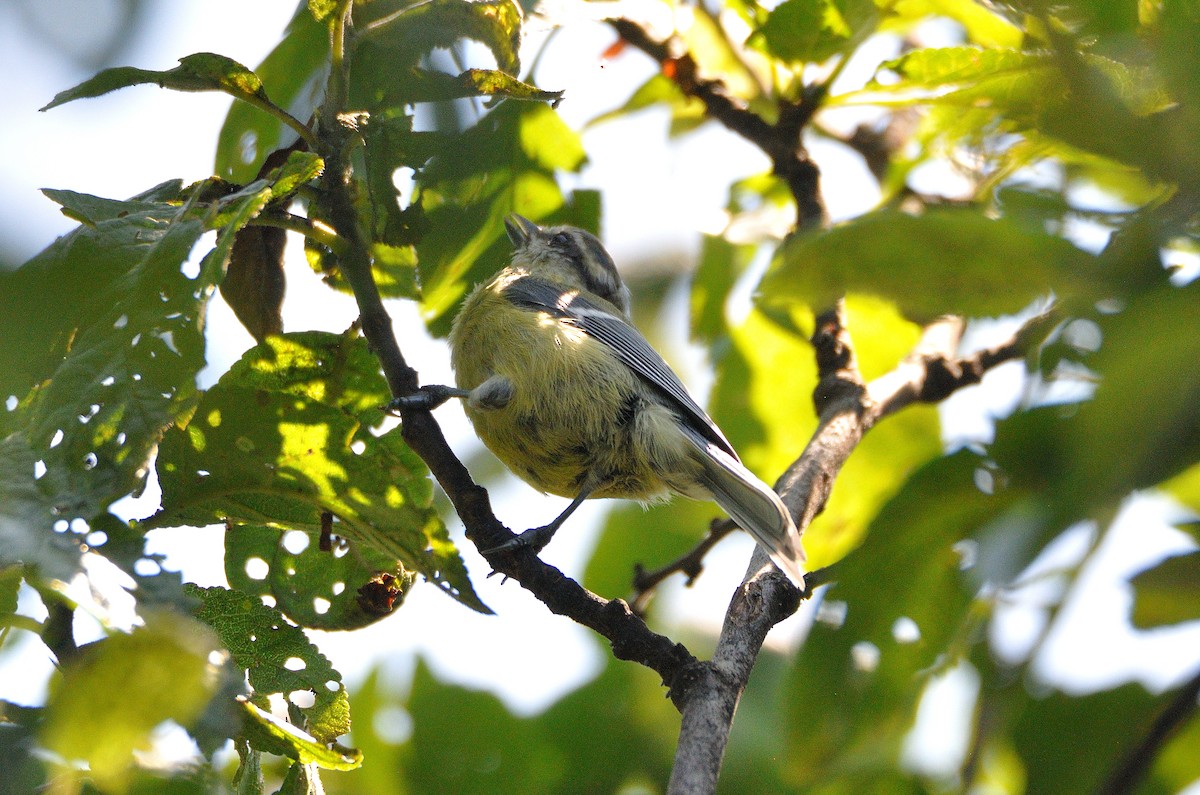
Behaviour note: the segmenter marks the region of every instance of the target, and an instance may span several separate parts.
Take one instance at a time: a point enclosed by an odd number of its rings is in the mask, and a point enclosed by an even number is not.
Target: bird
[[[514,251],[509,264],[469,293],[452,324],[448,342],[457,387],[424,387],[427,407],[457,396],[480,439],[511,471],[538,490],[573,500],[550,524],[527,530],[492,552],[528,546],[538,553],[585,499],[612,497],[650,503],[676,494],[717,503],[762,546],[779,569],[798,587],[803,589],[805,557],[795,523],[776,493],[743,465],[728,439],[688,392],[682,381],[631,322],[629,293],[604,245],[590,232],[571,226],[543,227],[514,212],[503,221]]]

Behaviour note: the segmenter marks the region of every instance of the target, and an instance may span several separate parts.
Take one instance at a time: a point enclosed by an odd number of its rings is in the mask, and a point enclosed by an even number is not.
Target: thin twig
[[[665,75],[672,79],[684,94],[704,103],[706,115],[758,147],[771,159],[774,173],[787,183],[796,204],[798,229],[823,226],[827,215],[820,189],[819,169],[809,156],[801,135],[823,98],[824,90],[821,86],[805,92],[798,102],[781,101],[778,120],[770,123],[749,109],[744,102],[730,94],[726,85],[720,80],[700,77],[698,64],[690,53],[677,51],[673,41],[660,42],[638,23],[624,18],[609,21],[622,38],[657,62]]]
[[[710,549],[731,532],[739,528],[731,519],[713,520],[706,536],[688,552],[660,568],[647,572],[640,563],[635,565],[631,606],[635,613],[642,615],[654,590],[666,579],[676,573],[683,573],[686,577],[685,585],[690,586],[703,570],[703,559]]]

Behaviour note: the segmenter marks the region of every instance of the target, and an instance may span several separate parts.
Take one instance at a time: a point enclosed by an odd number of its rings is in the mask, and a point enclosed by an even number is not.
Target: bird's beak
[[[505,218],[505,227],[509,238],[515,248],[520,248],[539,232],[540,228],[537,224],[518,214],[512,213]]]

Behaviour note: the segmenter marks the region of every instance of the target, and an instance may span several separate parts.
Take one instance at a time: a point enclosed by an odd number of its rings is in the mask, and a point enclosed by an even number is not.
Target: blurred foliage
[[[538,715],[516,715],[494,697],[440,681],[420,662],[405,693],[392,692],[380,668],[352,693],[303,629],[354,629],[390,616],[419,576],[471,608],[486,611],[436,511],[428,473],[384,413],[389,390],[359,331],[279,330],[281,283],[236,274],[269,229],[302,234],[308,261],[333,289],[350,289],[340,266],[349,243],[331,192],[344,191],[381,294],[418,303],[432,331],[443,335],[468,289],[505,262],[504,214],[598,228],[602,209],[595,191],[564,192],[559,178],[587,162],[581,139],[553,110],[560,95],[521,73],[523,8],[512,0],[361,1],[301,3],[276,49],[254,70],[211,52],[187,55],[165,72],[117,66],[57,95],[48,107],[139,84],[230,93],[236,100],[219,136],[214,178],[188,187],[170,180],[125,201],[51,189],[45,194],[81,225],[0,282],[0,654],[37,643],[58,662],[45,705],[0,704],[0,745],[7,787],[110,792],[304,791],[573,792],[662,791],[668,778],[678,719],[653,674],[618,662]],[[828,505],[805,537],[812,564],[837,567],[802,648],[791,658],[764,652],[740,708],[720,785],[723,792],[1094,792],[1112,778],[1166,715],[1177,722],[1137,763],[1137,792],[1175,792],[1200,778],[1200,725],[1180,683],[1157,693],[1135,682],[1088,694],[1056,691],[1036,675],[1034,662],[1100,541],[1064,567],[1039,640],[1015,660],[992,649],[996,613],[1018,600],[1029,565],[1068,528],[1085,522],[1103,539],[1130,493],[1156,490],[1200,511],[1200,338],[1195,257],[1200,248],[1200,14],[1189,0],[901,0],[734,0],[673,11],[675,56],[593,125],[654,107],[667,110],[676,137],[707,123],[704,105],[686,91],[714,89],[769,125],[798,103],[816,111],[808,133],[862,153],[881,182],[881,206],[829,229],[791,234],[789,187],[772,174],[748,174],[730,187],[725,232],[706,236],[689,284],[690,330],[715,369],[710,409],[751,468],[771,480],[797,458],[814,430],[812,318],[841,296],[864,377],[880,377],[905,359],[925,323],[943,314],[1010,317],[1053,301],[1059,323],[1024,360],[1024,401],[968,449],[944,451],[934,408],[910,407],[873,428],[843,469]],[[584,579],[606,597],[625,594],[633,565],[659,566],[688,549],[716,513],[711,506],[679,500],[643,511],[628,505],[611,511]],[[1179,627],[1200,617],[1198,553],[1186,549],[1131,576],[1131,621],[1139,628]],[[190,588],[143,548],[148,527],[224,522],[227,588]],[[974,684],[958,697],[968,727],[958,757],[937,771],[913,763],[907,747],[919,712],[949,671]],[[206,305],[219,284],[259,344],[201,394]],[[883,36],[900,47],[862,86],[834,83],[849,59]],[[146,755],[166,727],[182,728],[201,750],[192,763],[161,769]],[[135,523],[115,516],[112,504],[145,488],[153,466],[163,490],[160,511]],[[106,563],[125,573],[139,621],[117,623],[97,571]],[[921,171],[949,167],[960,177],[956,196],[930,195]],[[76,646],[75,614],[99,618],[102,639]],[[877,115],[854,131],[840,128],[836,111],[871,106]],[[923,46],[930,18],[958,36],[949,46]],[[682,54],[694,60],[698,82],[678,80]],[[655,602],[648,620],[667,631],[677,627]],[[1106,244],[1085,246],[1079,228],[1099,228]],[[1180,513],[1181,537],[1198,540],[1195,521]],[[21,594],[45,607],[44,619],[22,608]],[[237,763],[213,756],[233,739]],[[658,304],[667,283],[646,281]]]

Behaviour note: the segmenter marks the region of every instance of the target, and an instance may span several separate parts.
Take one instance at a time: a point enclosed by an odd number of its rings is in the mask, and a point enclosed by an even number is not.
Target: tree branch
[[[1049,314],[1033,317],[1004,344],[964,358],[954,358],[964,326],[961,318],[945,317],[927,327],[916,347],[893,371],[864,385],[857,368],[852,343],[844,325],[841,304],[817,317],[813,338],[820,379],[812,397],[819,416],[818,427],[802,454],[776,483],[776,489],[792,514],[801,533],[823,511],[839,471],[868,430],[880,419],[914,402],[938,402],[957,389],[977,382],[989,368],[1021,356],[1048,322]],[[681,733],[668,793],[678,795],[714,792],[737,704],[769,629],[792,614],[815,588],[832,578],[827,568],[809,575],[802,594],[773,565],[760,547],[756,547],[744,580],[733,595],[712,661],[702,664],[683,695]]]

